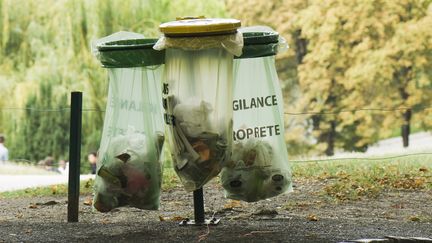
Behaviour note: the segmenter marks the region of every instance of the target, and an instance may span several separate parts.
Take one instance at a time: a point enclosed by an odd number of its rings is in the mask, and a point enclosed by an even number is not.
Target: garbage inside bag
[[[177,120],[179,126],[180,126],[187,136],[193,137],[197,137],[198,135],[210,130],[210,125],[208,119],[208,115],[212,110],[211,104],[202,100],[197,106],[196,103],[192,102],[181,104],[176,105],[174,108],[173,113]]]
[[[162,109],[161,79],[164,68],[164,61],[165,53],[155,51],[152,47],[157,39],[145,38],[140,34],[125,32],[120,32],[94,42],[96,56],[107,70],[109,79],[108,94],[100,146],[98,151],[97,172],[94,189],[95,193],[93,204],[94,208],[102,212],[107,212],[116,207],[128,205],[143,209],[158,209],[162,175],[162,163],[160,159],[164,137],[164,129]]]
[[[233,155],[224,168],[223,167],[221,180],[226,191],[226,197],[231,199],[242,200],[249,202],[253,202],[275,196],[285,191],[291,186],[290,171],[271,166],[274,158],[272,147],[266,142],[260,140],[252,139],[245,142],[236,143],[233,147]]]
[[[192,100],[181,104],[176,104],[174,96],[167,96],[167,109],[172,110],[176,121],[169,127],[170,133],[174,137],[173,141],[172,155],[175,166],[175,169],[184,185],[186,190],[191,191],[195,190],[200,187],[220,172],[221,168],[221,161],[225,161],[227,144],[226,139],[219,134],[212,131],[209,121],[209,114],[213,110],[210,104],[204,101],[196,102]]]
[[[181,48],[166,48],[164,79],[162,93],[167,139],[172,155],[174,167],[186,191],[190,192],[199,189],[218,174],[230,153],[232,140],[232,95],[233,55],[223,48],[215,48],[195,50],[185,50]]]
[[[154,158],[152,148],[161,151],[164,139],[163,134],[159,133],[156,134],[155,144],[149,144],[149,140],[144,134],[138,133],[124,135],[120,135],[112,139],[109,149],[103,156],[101,164],[98,170],[95,185],[94,207],[99,211],[103,212],[107,212],[117,207],[127,205],[143,209],[156,210],[159,206],[159,197],[162,180],[162,165],[158,162],[160,157]]]

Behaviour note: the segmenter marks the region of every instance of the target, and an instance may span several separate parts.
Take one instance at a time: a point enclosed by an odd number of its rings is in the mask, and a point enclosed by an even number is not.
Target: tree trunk
[[[409,145],[410,126],[411,114],[411,109],[407,109],[404,113],[403,116],[404,122],[402,126],[401,127],[401,133],[403,141],[403,147],[408,147]]]
[[[301,64],[305,55],[306,55],[307,51],[307,46],[308,42],[306,39],[302,38],[301,37],[301,29],[297,30],[296,30],[293,35],[295,44],[295,48],[297,64]]]
[[[328,133],[327,134],[327,148],[325,152],[326,155],[329,156],[333,156],[334,154],[334,150],[336,131],[336,121],[332,120],[334,121],[330,121],[330,129]]]
[[[399,89],[399,93],[402,99],[402,104],[406,104],[406,102],[408,99],[410,95],[407,91],[407,85],[406,80],[410,80],[409,79],[410,72],[412,68],[410,67],[405,67],[393,74],[395,80],[396,80],[402,85],[397,89]],[[403,114],[403,123],[401,126],[401,134],[403,142],[403,147],[409,147],[410,123],[412,113],[412,109],[407,109]]]

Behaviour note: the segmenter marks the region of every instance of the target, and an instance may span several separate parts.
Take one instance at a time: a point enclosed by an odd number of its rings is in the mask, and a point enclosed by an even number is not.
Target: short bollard
[[[69,161],[70,165],[69,169],[68,188],[68,209],[67,218],[68,222],[78,222],[79,200],[80,174],[81,139],[82,117],[82,92],[71,92],[71,102],[70,125],[70,133],[69,156]]]

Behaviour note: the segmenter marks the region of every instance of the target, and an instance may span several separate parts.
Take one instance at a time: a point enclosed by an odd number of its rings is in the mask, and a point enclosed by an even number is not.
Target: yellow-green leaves
[[[248,24],[266,24],[274,27],[287,38],[291,48],[288,55],[279,57],[280,63],[288,63],[293,59],[298,59],[296,72],[280,69],[281,77],[289,82],[284,91],[286,96],[298,98],[285,105],[288,112],[318,112],[322,114],[306,114],[299,117],[286,116],[289,146],[299,147],[299,141],[304,141],[303,145],[308,146],[311,142],[316,150],[331,154],[332,147],[350,150],[363,150],[381,138],[397,134],[402,124],[409,124],[425,129],[432,127],[431,110],[422,108],[432,105],[432,0],[414,0],[392,1],[381,0],[371,1],[356,0],[264,1],[257,0],[245,5],[238,6],[228,1],[228,10]],[[401,107],[412,108],[412,117],[407,121],[406,110],[385,111]],[[372,107],[372,111],[364,110],[349,112],[340,112],[360,109]],[[306,51],[298,44],[306,42]],[[278,64],[283,68],[288,65]],[[384,108],[377,111],[374,108]]]

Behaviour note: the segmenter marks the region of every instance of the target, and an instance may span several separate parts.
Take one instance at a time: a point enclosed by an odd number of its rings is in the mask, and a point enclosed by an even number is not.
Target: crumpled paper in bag
[[[185,135],[192,137],[197,137],[198,135],[210,130],[210,123],[208,119],[209,114],[212,110],[210,103],[203,101],[199,102],[199,106],[195,101],[192,101],[179,104],[174,107],[173,113],[182,129],[185,133]]]

